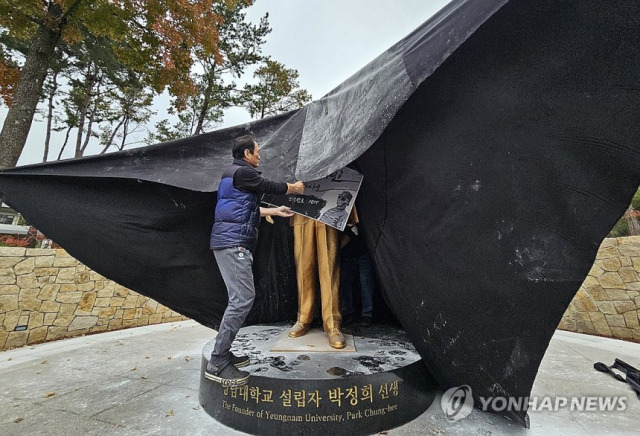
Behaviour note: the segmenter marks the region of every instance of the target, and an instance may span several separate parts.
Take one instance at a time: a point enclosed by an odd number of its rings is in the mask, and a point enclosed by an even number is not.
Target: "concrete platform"
[[[236,435],[243,434],[217,423],[203,411],[198,402],[201,349],[216,333],[191,321],[149,326],[25,347],[0,353],[0,435]],[[517,434],[531,436],[602,434],[637,434],[640,411],[640,401],[626,385],[593,369],[593,362],[600,361],[610,364],[617,357],[635,366],[640,367],[640,344],[559,331],[554,336],[543,360],[532,393],[535,398],[570,396],[626,397],[626,410],[596,411],[544,410],[530,411],[531,429],[527,430],[498,416],[475,410],[467,417],[453,423],[446,420],[438,397],[427,411],[408,424],[389,431],[389,435],[459,434],[502,435]]]

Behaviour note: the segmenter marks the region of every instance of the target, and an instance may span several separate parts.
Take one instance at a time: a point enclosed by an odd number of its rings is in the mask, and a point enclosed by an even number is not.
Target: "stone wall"
[[[564,330],[640,342],[640,237],[625,237],[623,238],[608,238],[602,243],[591,271],[565,313],[559,327]]]
[[[60,249],[31,249],[8,247],[0,247],[0,351],[24,345],[94,333],[125,328],[188,319],[152,300],[140,295],[101,276],[85,266]]]
[[[61,249],[33,249],[0,247],[0,350],[47,341],[93,333],[151,324],[187,319],[149,298],[140,295],[101,276],[80,263]],[[562,318],[559,329],[640,342],[640,237],[607,238],[601,246],[592,269]]]

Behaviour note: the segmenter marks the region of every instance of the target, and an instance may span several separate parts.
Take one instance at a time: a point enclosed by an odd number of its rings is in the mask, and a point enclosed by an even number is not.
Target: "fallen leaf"
[[[149,377],[145,376],[141,376],[141,379],[146,379]]]
[[[53,392],[49,392],[45,394],[44,397],[44,398],[48,398],[53,396],[56,394]]]
[[[200,410],[200,406],[198,406],[196,407],[191,408],[194,410]]]
[[[41,364],[46,364],[47,362],[47,360],[44,360],[39,363]]]
[[[185,361],[189,362],[192,358],[190,356],[186,356],[184,357]]]
[[[168,356],[167,359],[170,360],[173,358],[170,356]]]
[[[151,357],[149,356],[145,356],[145,359],[149,359]]]
[[[20,417],[18,417],[14,419],[14,423],[18,423],[22,421],[23,421],[24,418]]]
[[[12,360],[12,357],[11,357],[6,360],[10,361]]]
[[[115,424],[113,428],[115,429],[120,427],[122,425],[118,424]]]
[[[174,416],[174,413],[172,408],[171,410],[166,413],[166,417],[173,416]]]
[[[131,368],[130,371],[134,371],[137,370],[137,366],[135,366]]]

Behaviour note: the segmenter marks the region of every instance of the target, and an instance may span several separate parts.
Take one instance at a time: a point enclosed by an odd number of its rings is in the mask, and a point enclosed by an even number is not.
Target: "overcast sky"
[[[248,17],[255,22],[265,13],[269,12],[269,22],[272,29],[263,48],[263,53],[284,64],[299,71],[299,84],[311,93],[314,99],[320,98],[425,21],[446,4],[448,0],[259,0],[248,11]],[[18,164],[25,165],[42,161],[45,125],[42,121],[33,124],[27,143]],[[220,128],[236,125],[251,120],[245,109],[235,109],[228,112]],[[152,120],[149,127],[161,119],[165,118],[169,100],[167,96],[161,96],[155,99],[154,108],[158,113]],[[61,134],[53,138],[50,156],[56,157],[64,139]],[[1,107],[0,112],[0,121],[4,122],[7,108]],[[97,153],[100,148],[96,145],[85,154]]]

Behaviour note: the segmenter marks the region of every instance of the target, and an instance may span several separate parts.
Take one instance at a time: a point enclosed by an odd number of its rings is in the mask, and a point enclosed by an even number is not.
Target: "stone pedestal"
[[[435,384],[412,345],[402,330],[386,326],[353,327],[353,331],[346,330],[347,347],[343,350],[335,350],[327,346],[327,335],[319,329],[313,330],[303,337],[292,339],[287,336],[290,325],[263,325],[242,328],[234,343],[233,353],[251,356],[251,364],[243,369],[252,373],[248,385],[235,388],[228,388],[204,378],[204,372],[215,341],[208,342],[203,349],[200,386],[200,403],[206,412],[220,422],[232,428],[252,434],[282,434],[363,435],[375,433],[402,425],[417,417],[429,407],[435,396]]]

